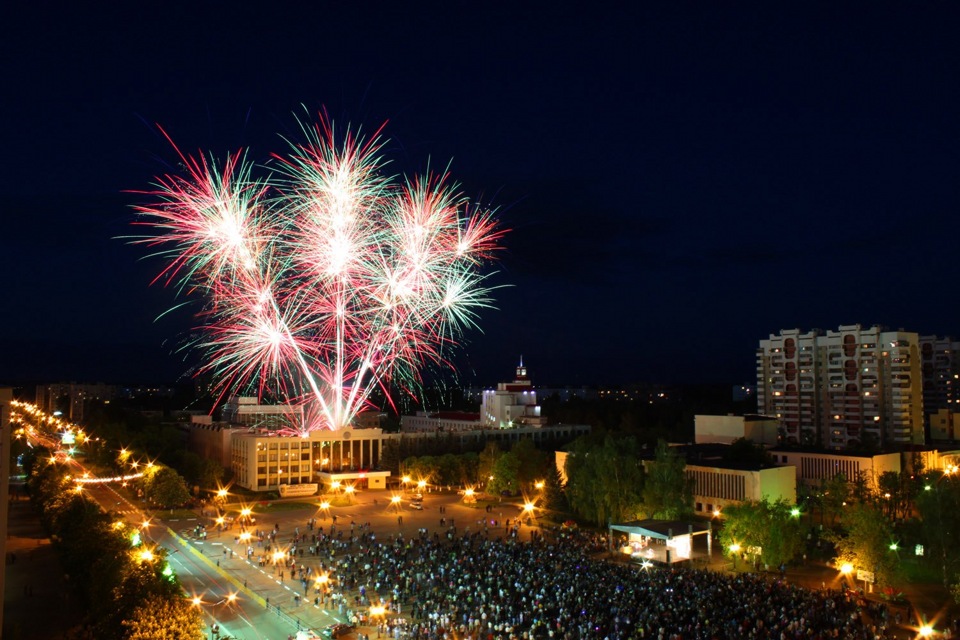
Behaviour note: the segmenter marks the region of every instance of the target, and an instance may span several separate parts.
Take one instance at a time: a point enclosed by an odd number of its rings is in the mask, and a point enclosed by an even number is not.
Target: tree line
[[[102,511],[96,503],[85,496],[64,465],[52,461],[48,451],[35,449],[24,455],[23,466],[28,478],[27,489],[34,504],[38,507],[42,524],[56,549],[74,595],[79,598],[87,615],[69,634],[68,640],[145,640],[163,637],[172,640],[201,640],[204,636],[200,612],[183,597],[182,587],[166,561],[166,551],[160,547],[150,547],[141,539],[139,530]]]

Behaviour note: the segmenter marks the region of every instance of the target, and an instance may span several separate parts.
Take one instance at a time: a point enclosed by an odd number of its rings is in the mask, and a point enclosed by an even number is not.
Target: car
[[[354,631],[354,627],[351,625],[343,623],[338,623],[329,626],[320,631],[323,638],[329,638],[334,639],[343,637],[350,634]]]
[[[423,510],[423,504],[420,502],[412,502],[411,504],[410,502],[410,507],[415,510]]]

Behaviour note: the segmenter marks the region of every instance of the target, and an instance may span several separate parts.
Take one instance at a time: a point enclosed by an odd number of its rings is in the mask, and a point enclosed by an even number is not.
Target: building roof
[[[480,419],[480,413],[453,411],[443,411],[441,412],[431,413],[428,418],[442,420],[450,420],[473,421],[478,422]]]
[[[706,533],[711,529],[710,525],[698,522],[673,520],[657,520],[647,519],[618,524],[610,524],[609,528],[613,530],[641,535],[664,540],[668,540],[674,537],[690,534],[696,535]]]

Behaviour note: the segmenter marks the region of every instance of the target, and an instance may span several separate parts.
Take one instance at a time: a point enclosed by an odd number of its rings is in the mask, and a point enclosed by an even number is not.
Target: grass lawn
[[[307,502],[258,502],[252,505],[253,512],[260,514],[268,514],[288,511],[303,510],[308,509],[315,510],[319,508],[316,504]]]

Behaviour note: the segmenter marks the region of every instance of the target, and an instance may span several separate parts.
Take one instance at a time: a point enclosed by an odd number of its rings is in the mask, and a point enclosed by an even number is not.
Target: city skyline
[[[494,296],[498,310],[485,310],[456,363],[462,386],[487,385],[507,378],[522,355],[536,384],[753,382],[757,342],[784,329],[826,329],[847,324],[878,325],[929,335],[957,335],[958,303],[943,285],[955,277],[949,251],[958,232],[958,64],[958,8],[750,7],[691,5],[603,12],[558,7],[404,8],[311,7],[298,16],[241,2],[231,11],[170,7],[157,14],[132,6],[107,14],[73,6],[13,8],[18,29],[6,44],[15,98],[0,106],[9,130],[11,165],[0,179],[5,225],[2,247],[10,304],[2,326],[0,381],[171,382],[194,364],[176,351],[195,323],[191,307],[174,309],[173,292],[150,284],[160,265],[123,241],[143,199],[130,192],[149,189],[153,176],[177,169],[177,157],[156,126],[161,125],[184,151],[224,154],[248,147],[251,161],[264,163],[303,118],[326,112],[335,122],[372,132],[386,122],[392,170],[408,175],[449,166],[466,196],[494,209],[508,232]]]

